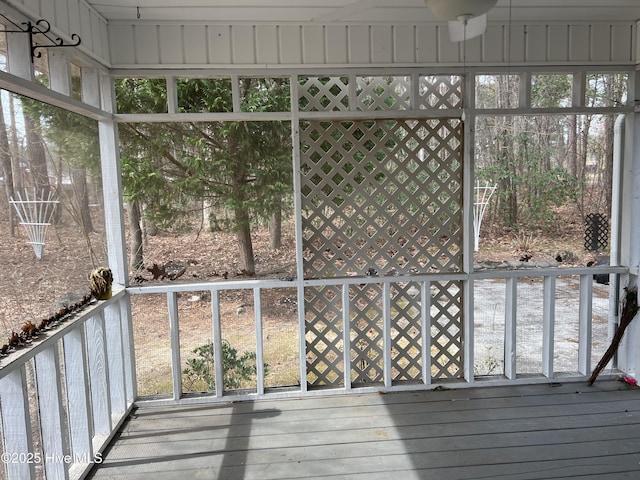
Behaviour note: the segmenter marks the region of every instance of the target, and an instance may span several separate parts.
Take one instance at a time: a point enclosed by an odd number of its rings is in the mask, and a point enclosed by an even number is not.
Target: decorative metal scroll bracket
[[[81,45],[81,38],[76,34],[71,34],[71,41],[76,43],[64,43],[64,40],[58,37],[54,38],[47,34],[51,31],[51,26],[49,22],[43,19],[38,20],[34,25],[31,21],[23,22],[19,25],[8,18],[4,15],[0,14],[4,18],[19,30],[0,30],[0,32],[9,33],[29,33],[29,42],[32,64],[35,58],[41,58],[42,52],[36,50],[43,48],[73,47]],[[34,43],[34,39],[35,35],[43,35],[51,44],[40,45]]]

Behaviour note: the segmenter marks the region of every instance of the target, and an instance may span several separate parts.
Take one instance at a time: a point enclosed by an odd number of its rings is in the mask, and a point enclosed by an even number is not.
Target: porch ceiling
[[[435,22],[435,18],[425,5],[424,0],[186,0],[180,3],[173,0],[87,0],[97,11],[109,21],[129,21],[138,19],[142,21],[198,22],[251,23],[275,22],[316,23],[324,24],[346,22],[373,22],[396,23]],[[640,2],[636,0],[498,0],[498,5],[489,13],[488,22],[506,20],[531,22],[580,21],[590,20],[605,21],[619,21],[640,20]]]

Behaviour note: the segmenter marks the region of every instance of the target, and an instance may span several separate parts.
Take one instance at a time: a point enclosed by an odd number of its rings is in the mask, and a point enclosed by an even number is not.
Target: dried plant
[[[512,242],[515,250],[522,252],[530,252],[533,247],[537,242],[533,234],[534,233],[529,233],[523,230],[518,230]]]

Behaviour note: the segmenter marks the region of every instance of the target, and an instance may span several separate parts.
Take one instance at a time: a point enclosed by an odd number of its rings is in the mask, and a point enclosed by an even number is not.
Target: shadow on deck
[[[87,477],[94,479],[160,480],[181,478],[240,479],[342,478],[357,479],[527,479],[592,478],[597,479],[640,478],[640,390],[616,381],[603,381],[590,388],[583,383],[552,384],[379,394],[322,396],[302,399],[266,400],[204,405],[141,408],[126,422],[106,453],[103,462]]]

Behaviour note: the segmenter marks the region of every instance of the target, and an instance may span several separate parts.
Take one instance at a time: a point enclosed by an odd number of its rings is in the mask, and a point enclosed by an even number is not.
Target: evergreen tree
[[[239,249],[240,269],[251,276],[256,272],[250,230],[255,221],[269,218],[281,205],[281,199],[292,191],[290,129],[288,123],[269,121],[220,121],[216,122],[129,123],[121,124],[120,133],[123,182],[127,199],[144,205],[144,216],[159,226],[177,228],[186,225],[194,211],[209,205],[207,222],[216,227],[235,232]],[[231,84],[228,79],[181,79],[176,82],[180,113],[232,112]],[[166,112],[166,92],[163,79],[123,79],[116,84],[118,112]],[[286,81],[274,79],[247,79],[240,82],[241,106],[245,112],[282,111],[289,109],[289,87]]]

